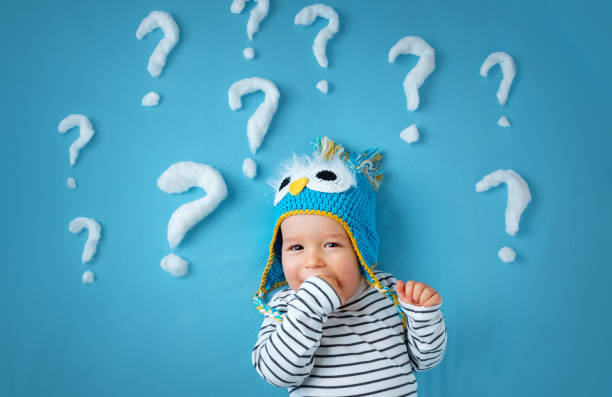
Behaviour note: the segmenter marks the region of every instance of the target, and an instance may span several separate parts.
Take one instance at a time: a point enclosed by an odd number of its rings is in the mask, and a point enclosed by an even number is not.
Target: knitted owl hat
[[[378,258],[379,239],[375,225],[375,193],[378,189],[383,178],[383,170],[380,164],[382,156],[378,149],[370,149],[358,154],[351,155],[340,145],[326,137],[314,141],[315,152],[310,156],[298,157],[294,155],[293,159],[283,165],[283,174],[276,182],[272,183],[276,190],[274,202],[274,227],[269,249],[269,257],[261,279],[260,287],[254,297],[254,304],[261,313],[282,321],[283,315],[279,312],[268,307],[263,298],[270,291],[287,283],[281,263],[281,251],[282,241],[279,237],[281,223],[287,217],[298,214],[312,214],[326,216],[335,220],[343,226],[352,243],[360,265],[360,270],[369,284],[393,301],[405,326],[405,316],[399,305],[396,292],[381,285],[372,270],[376,265]]]

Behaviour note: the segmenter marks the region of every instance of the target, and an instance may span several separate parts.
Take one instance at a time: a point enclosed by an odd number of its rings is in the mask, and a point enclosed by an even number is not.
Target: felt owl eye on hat
[[[285,218],[299,214],[323,215],[332,218],[342,225],[350,239],[359,261],[361,271],[367,282],[394,302],[402,319],[405,319],[395,292],[381,285],[372,270],[376,266],[378,258],[379,239],[375,225],[375,193],[380,186],[383,176],[383,170],[381,166],[382,155],[377,148],[371,149],[351,155],[344,148],[327,137],[322,137],[313,142],[316,151],[310,156],[296,156],[281,165],[280,177],[270,183],[275,190],[273,235],[270,243],[268,260],[261,279],[260,287],[254,297],[254,304],[261,313],[282,321],[283,315],[266,304],[263,299],[269,291],[286,284],[281,262],[281,250],[280,225]]]
[[[291,164],[287,166],[286,170],[279,183],[272,183],[276,190],[274,202],[275,207],[288,193],[296,197],[304,188],[314,191],[339,194],[347,190],[352,186],[356,186],[357,182],[354,173],[342,159],[336,158],[331,160],[323,161],[319,156],[313,160],[308,158],[302,159],[295,157]]]

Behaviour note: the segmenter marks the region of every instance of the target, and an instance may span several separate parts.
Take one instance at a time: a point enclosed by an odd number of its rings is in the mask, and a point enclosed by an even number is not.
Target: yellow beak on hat
[[[308,182],[308,180],[305,176],[301,178],[296,180],[292,182],[289,186],[289,191],[291,195],[295,196],[297,195],[304,189]]]

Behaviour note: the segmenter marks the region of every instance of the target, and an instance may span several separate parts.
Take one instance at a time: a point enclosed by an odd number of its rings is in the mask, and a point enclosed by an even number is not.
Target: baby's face
[[[283,241],[281,259],[285,277],[292,290],[296,291],[307,278],[314,275],[325,276],[336,281],[344,297],[352,297],[357,291],[361,284],[361,275],[357,257],[349,237],[341,224],[331,218],[320,215],[300,215],[289,216],[280,224]]]

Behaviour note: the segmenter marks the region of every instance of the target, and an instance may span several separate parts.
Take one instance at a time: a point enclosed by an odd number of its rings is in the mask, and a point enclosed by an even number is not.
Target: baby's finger
[[[441,297],[439,293],[436,293],[426,301],[425,302],[423,305],[425,307],[433,306],[438,305],[442,303],[442,301]]]
[[[423,291],[427,286],[425,283],[421,282],[417,282],[416,284],[415,282],[414,288],[412,294],[412,298],[414,302],[418,304],[419,300],[420,302],[420,297]]]
[[[437,291],[431,287],[427,286],[423,291],[419,299],[418,305],[424,305],[425,302],[437,293]]]
[[[413,280],[411,280],[407,282],[405,286],[405,302],[408,303],[412,304],[413,302],[413,290],[415,283]]]
[[[405,294],[405,290],[404,292],[405,285],[403,281],[401,280],[397,280],[396,285],[396,291],[400,299],[404,300]]]

